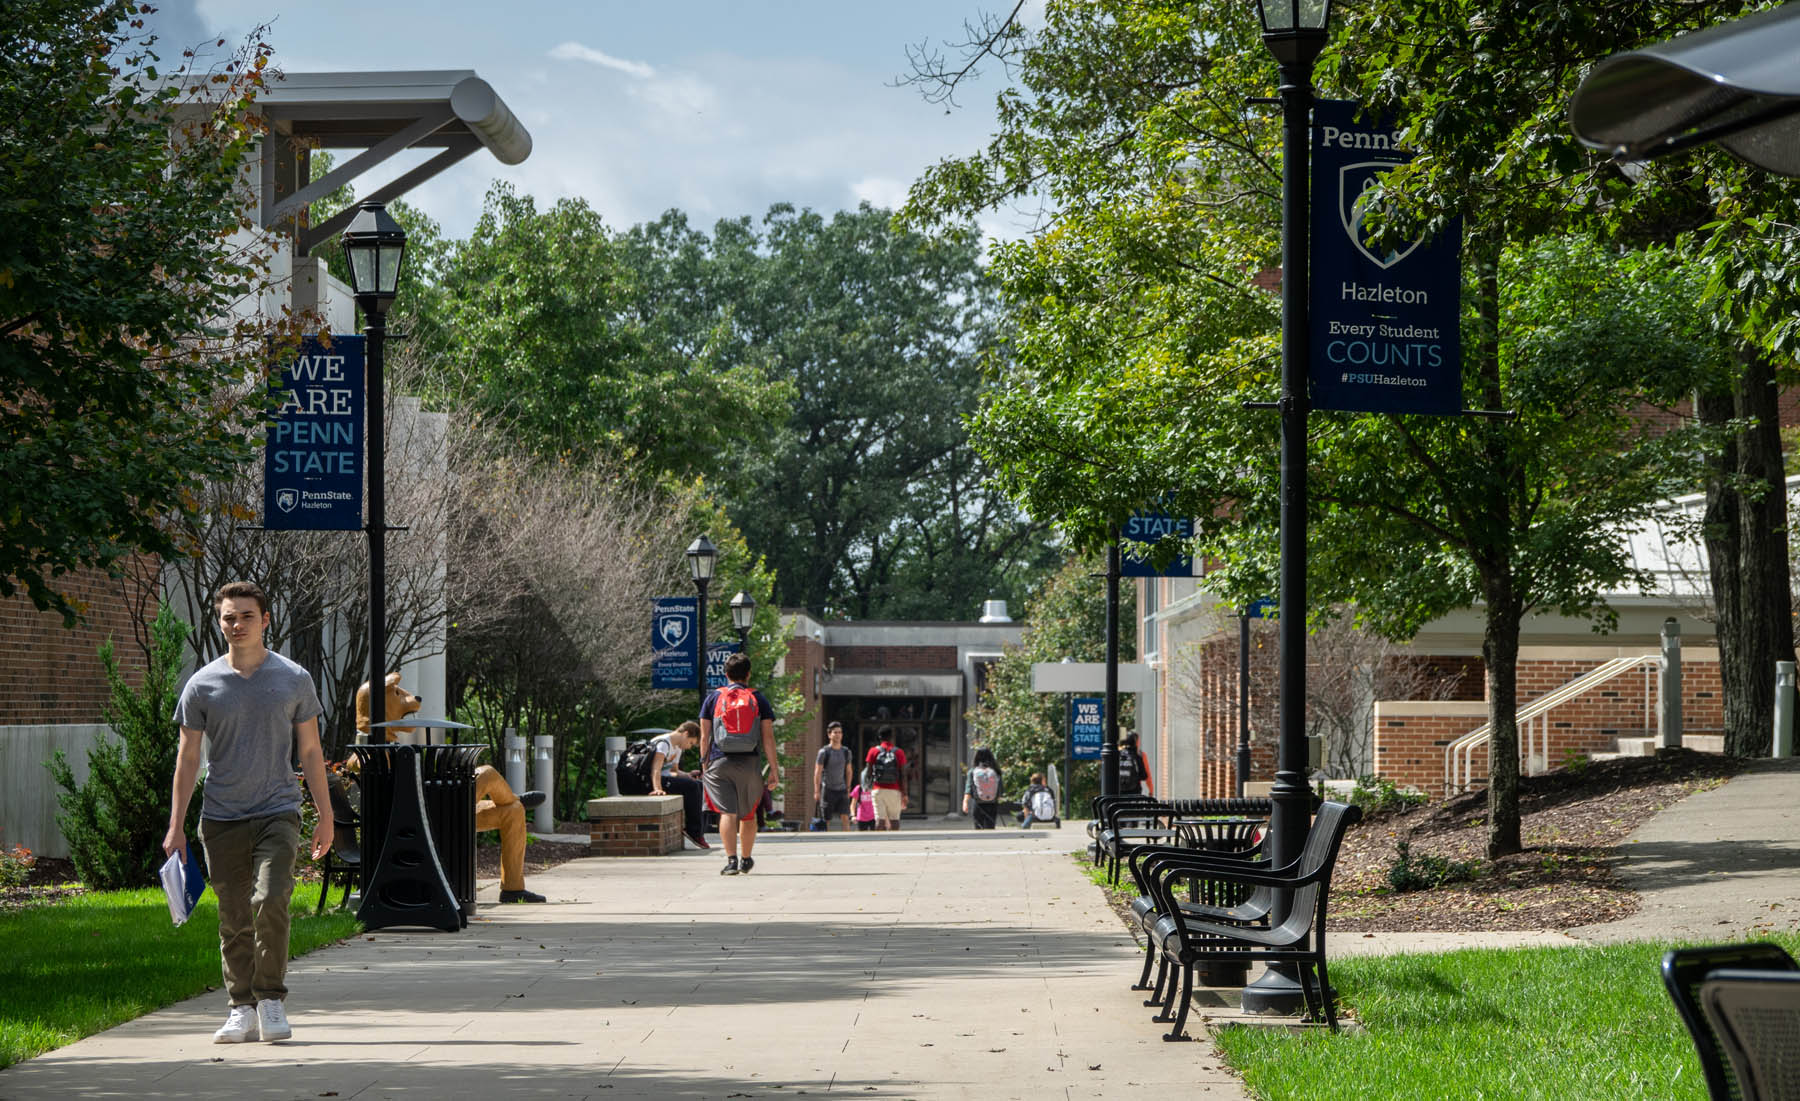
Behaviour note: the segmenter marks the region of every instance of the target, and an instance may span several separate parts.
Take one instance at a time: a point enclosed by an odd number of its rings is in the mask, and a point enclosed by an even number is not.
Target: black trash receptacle
[[[475,770],[484,745],[440,745],[422,747],[422,777],[432,838],[445,874],[464,916],[473,917],[475,910],[476,871],[475,866]]]
[[[415,924],[402,918],[419,917],[432,924],[433,907],[431,901],[432,888],[420,842],[427,839],[463,926],[474,913],[475,883],[474,768],[483,746],[412,746],[389,744],[350,747],[363,764],[360,781],[363,840],[363,886],[369,915],[362,918],[367,926],[374,919],[386,924]],[[414,759],[417,763],[425,837],[390,837],[397,821],[410,822],[419,812],[406,799],[396,815],[396,795],[400,781],[411,784]],[[396,866],[400,881],[390,885],[382,898],[370,898],[370,888],[384,866],[383,855],[391,841],[403,846],[405,856]]]

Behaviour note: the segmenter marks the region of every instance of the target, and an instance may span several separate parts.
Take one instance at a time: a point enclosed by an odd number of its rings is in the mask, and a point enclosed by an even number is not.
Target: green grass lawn
[[[1269,1100],[1330,1096],[1334,1099],[1450,1098],[1469,1099],[1705,1099],[1707,1095],[1692,1044],[1660,980],[1660,958],[1670,944],[1642,942],[1602,947],[1467,950],[1442,954],[1348,959],[1331,964],[1330,978],[1362,1028],[1337,1034],[1250,1028],[1228,1028],[1220,1034],[1219,1048],[1258,1098]],[[1777,936],[1790,953],[1800,950],[1800,936]]]
[[[159,889],[96,893],[0,914],[0,1038],[0,1068],[198,994],[221,983],[216,905],[209,891],[183,927],[173,927],[163,892]],[[358,926],[352,913],[331,911],[314,918],[319,886],[301,883],[292,901],[291,955],[297,956],[355,933]],[[222,1022],[225,1009],[223,996],[218,1007]]]

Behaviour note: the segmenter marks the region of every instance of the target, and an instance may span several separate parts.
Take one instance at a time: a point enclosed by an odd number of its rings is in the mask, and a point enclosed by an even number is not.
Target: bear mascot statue
[[[501,842],[501,902],[545,902],[545,896],[526,890],[524,878],[524,858],[527,836],[525,811],[544,802],[546,794],[537,790],[516,794],[499,771],[488,765],[481,765],[475,770],[476,830],[499,830]],[[400,686],[400,673],[388,673],[385,678],[385,713],[388,719],[402,719],[419,711],[424,701]],[[371,734],[369,682],[364,682],[356,692],[356,727],[363,735]],[[383,727],[387,741],[393,742],[398,734],[411,733],[416,727]]]

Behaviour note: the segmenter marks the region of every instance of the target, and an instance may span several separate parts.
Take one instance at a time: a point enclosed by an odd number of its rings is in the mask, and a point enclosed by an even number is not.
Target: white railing
[[[1548,768],[1549,741],[1551,732],[1549,714],[1556,707],[1581,696],[1620,676],[1641,667],[1654,666],[1659,662],[1659,653],[1615,658],[1537,698],[1518,710],[1517,721],[1524,750],[1527,776]],[[1473,783],[1473,752],[1491,741],[1491,724],[1484,725],[1454,740],[1444,748],[1446,795],[1467,790]],[[1646,714],[1649,714],[1651,685],[1646,677]],[[1534,743],[1542,746],[1541,757],[1533,752]]]

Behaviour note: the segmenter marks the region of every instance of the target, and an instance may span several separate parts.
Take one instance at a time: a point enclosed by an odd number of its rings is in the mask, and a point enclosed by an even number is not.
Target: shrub
[[[104,890],[155,885],[164,856],[161,846],[169,823],[169,798],[179,741],[179,729],[173,720],[184,643],[191,629],[163,602],[152,626],[149,660],[142,685],[133,689],[121,675],[110,639],[98,648],[111,694],[103,714],[115,737],[102,740],[88,755],[89,774],[85,783],[77,784],[65,755],[59,750],[47,766],[61,790],[57,822],[71,849],[71,860],[81,881],[91,889]],[[192,835],[199,815],[200,798],[190,802],[188,829]]]
[[[1396,842],[1397,857],[1389,866],[1387,877],[1390,887],[1397,893],[1431,889],[1449,884],[1468,881],[1478,877],[1482,867],[1481,860],[1455,861],[1431,853],[1413,857],[1408,841]]]
[[[1360,776],[1349,797],[1351,803],[1361,808],[1367,813],[1390,810],[1404,810],[1427,803],[1429,797],[1413,788],[1401,788],[1388,778],[1371,775]]]
[[[0,889],[21,887],[26,884],[36,859],[33,853],[22,845],[14,844],[10,848],[0,847]]]

